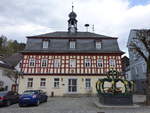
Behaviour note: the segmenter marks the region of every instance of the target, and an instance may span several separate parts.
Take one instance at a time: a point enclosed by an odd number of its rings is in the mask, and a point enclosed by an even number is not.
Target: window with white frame
[[[75,41],[70,41],[70,49],[75,49],[75,45],[76,45]]]
[[[132,55],[131,59],[132,58],[134,60],[138,60],[139,56],[138,52],[134,49],[131,49]]]
[[[91,59],[85,59],[84,65],[86,66],[84,67],[91,67]]]
[[[109,61],[109,65],[112,67],[116,66],[116,64],[115,59],[110,59]]]
[[[103,60],[101,59],[97,59],[97,67],[103,67]]]
[[[61,64],[60,59],[54,59],[54,67],[60,67]]]
[[[32,58],[30,59],[29,60],[29,67],[34,67],[35,65],[35,60],[36,59]]]
[[[47,67],[48,61],[48,59],[42,59],[41,62],[41,67]]]
[[[144,63],[142,63],[142,68],[144,74],[146,71],[146,64]]]
[[[43,43],[43,48],[46,49],[48,48],[49,42],[48,40],[44,40]]]
[[[76,59],[70,59],[70,67],[76,67]]]
[[[45,87],[46,85],[46,78],[41,78],[40,85],[41,87]]]
[[[91,87],[91,79],[90,78],[86,78],[85,81],[85,87],[86,89],[90,89]]]
[[[138,75],[138,71],[136,66],[135,68],[134,66],[135,74]]]
[[[60,80],[59,78],[54,78],[54,88],[59,88],[59,84]]]
[[[101,42],[101,41],[96,41],[96,49],[101,49],[101,45],[102,47]]]
[[[128,74],[126,74],[126,78],[128,81]]]
[[[33,86],[33,78],[28,78],[27,86],[28,88],[32,88]]]

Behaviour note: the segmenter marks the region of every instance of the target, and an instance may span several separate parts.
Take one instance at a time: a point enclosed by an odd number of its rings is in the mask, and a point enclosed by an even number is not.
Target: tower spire
[[[72,33],[76,33],[77,31],[77,22],[76,18],[77,16],[75,12],[74,11],[74,6],[72,1],[72,11],[73,12],[69,13],[68,28],[68,32]]]

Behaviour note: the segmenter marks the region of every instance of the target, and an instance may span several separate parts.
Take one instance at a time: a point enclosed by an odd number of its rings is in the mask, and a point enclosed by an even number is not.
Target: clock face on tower
[[[75,28],[73,27],[71,27],[70,30],[72,33],[75,33]]]

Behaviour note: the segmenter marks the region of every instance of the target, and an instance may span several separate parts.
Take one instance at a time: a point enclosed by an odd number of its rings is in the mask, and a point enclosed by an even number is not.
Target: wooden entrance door
[[[76,93],[77,91],[77,79],[68,79],[68,92],[71,93]]]

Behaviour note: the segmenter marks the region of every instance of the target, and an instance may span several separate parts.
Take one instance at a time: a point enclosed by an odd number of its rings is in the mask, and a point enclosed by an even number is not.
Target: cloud
[[[53,30],[47,27],[34,24],[30,23],[30,25],[28,22],[27,24],[13,25],[13,27],[8,25],[4,27],[1,31],[2,32],[6,33],[5,34],[5,36],[9,37],[9,38],[14,40],[18,40],[22,42],[25,42],[26,40],[26,38],[24,37],[28,36],[40,34],[50,32],[54,31]],[[17,36],[16,37],[16,38],[13,37]]]
[[[12,39],[15,39],[19,41],[25,41],[25,36],[30,35],[37,35],[42,33],[60,30],[67,30],[67,25],[68,15],[71,10],[72,1],[68,0],[31,0],[5,0],[6,1],[1,1],[0,6],[1,7],[0,14],[0,35],[2,34],[7,36]],[[121,49],[127,52],[126,44],[127,42],[129,33],[131,29],[149,28],[150,24],[149,22],[150,18],[149,11],[150,13],[150,2],[144,5],[133,5],[133,1],[131,7],[131,0],[77,0],[73,2],[75,6],[73,10],[77,13],[78,25],[78,29],[81,31],[85,31],[84,24],[88,23],[90,26],[89,30],[92,32],[92,25],[94,24],[95,28],[95,32],[101,34],[109,36],[114,36],[119,38],[118,41]]]

